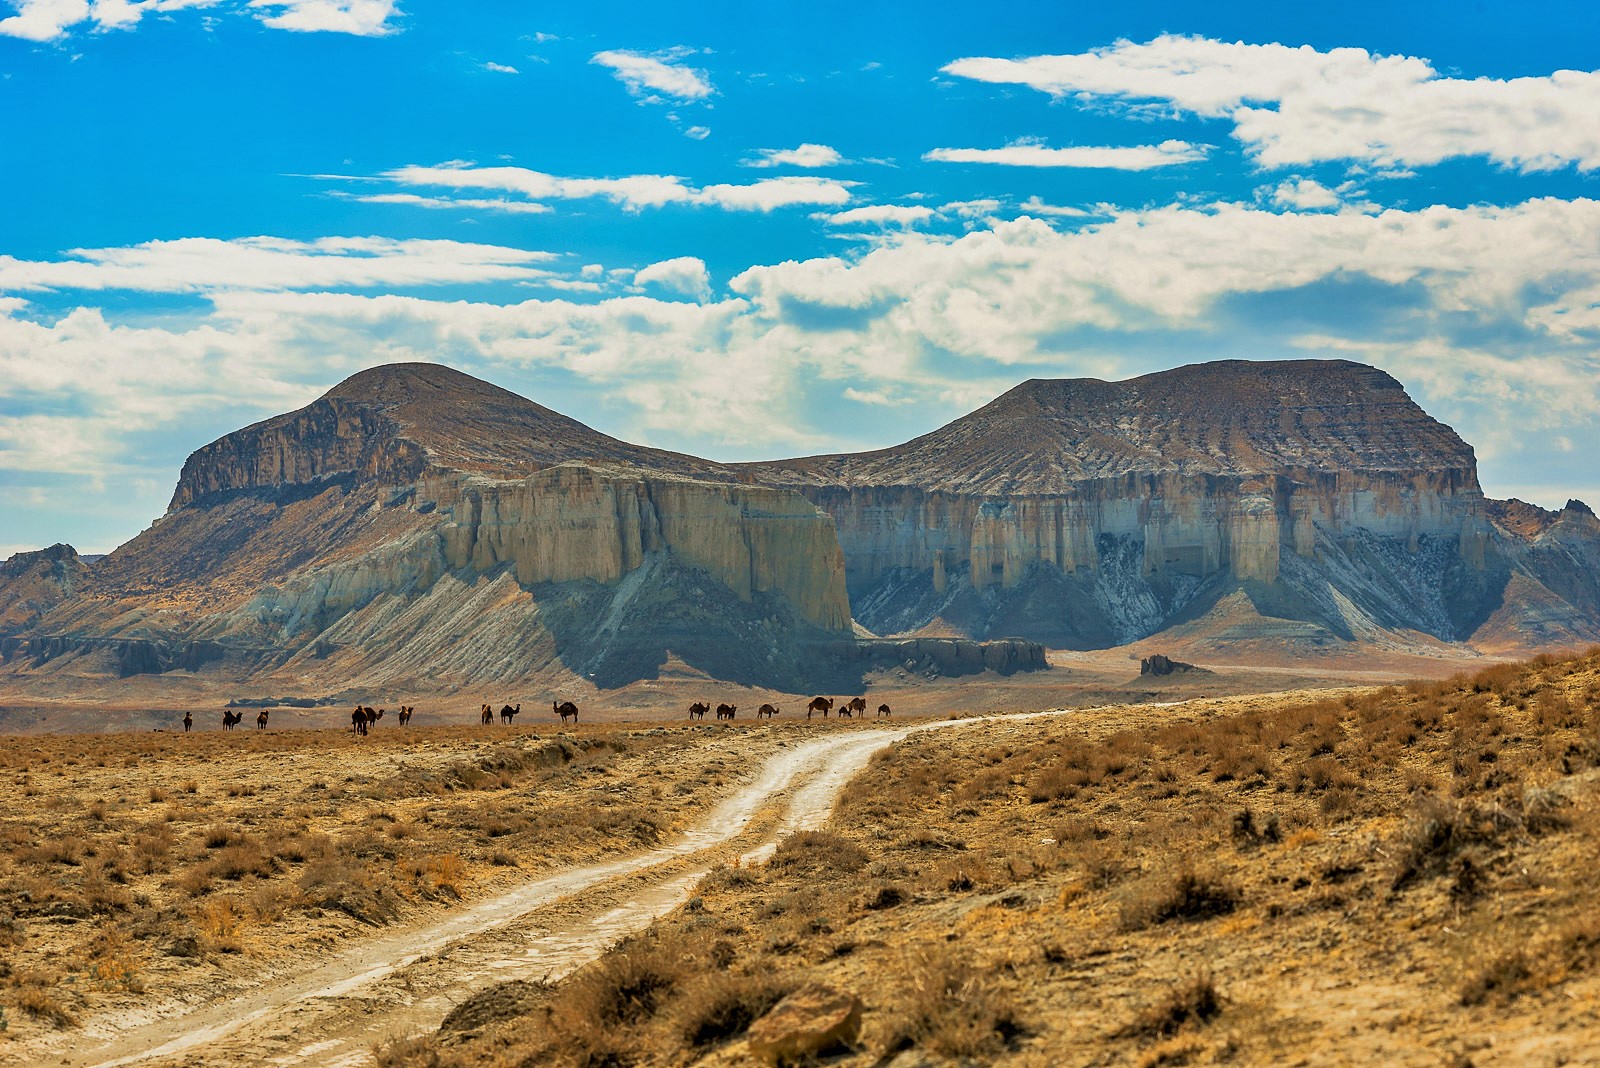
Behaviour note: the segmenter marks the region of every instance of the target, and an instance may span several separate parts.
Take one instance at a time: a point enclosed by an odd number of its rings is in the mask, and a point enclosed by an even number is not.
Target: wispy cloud
[[[331,32],[373,37],[387,35],[397,31],[388,21],[396,15],[396,0],[249,0],[248,7],[259,10],[262,23],[272,28],[300,32]]]
[[[1235,135],[1265,167],[1282,167],[1336,160],[1359,160],[1383,166],[1427,165],[1454,157],[1479,156],[1528,173],[1573,164],[1586,171],[1600,168],[1600,71],[1559,70],[1547,76],[1507,79],[1442,77],[1425,58],[1378,55],[1356,47],[1320,51],[1309,46],[1232,43],[1200,37],[1165,35],[1140,45],[1126,40],[1086,53],[1009,58],[967,57],[944,66],[944,73],[991,83],[1025,85],[1059,98],[1126,102],[1157,101],[1178,112],[1233,121]]]
[[[743,161],[742,166],[761,168],[788,166],[804,168],[816,168],[832,166],[847,162],[838,151],[830,146],[806,142],[792,149],[777,149],[767,148],[758,150],[757,157]]]
[[[389,20],[398,14],[395,0],[248,0],[242,4],[239,0],[12,0],[18,14],[0,20],[0,35],[43,42],[64,39],[71,30],[90,23],[95,31],[135,29],[146,14],[222,6],[255,10],[262,24],[275,29],[305,32],[324,31],[366,36],[384,36],[396,30]]]
[[[1031,141],[1018,141],[1001,148],[935,148],[924,154],[923,160],[938,162],[994,164],[1020,167],[1106,169],[1140,171],[1194,162],[1205,158],[1210,146],[1169,139],[1159,144],[1123,147],[1083,146],[1052,148]]]
[[[521,73],[515,66],[507,65],[491,61],[482,63],[483,69],[488,71],[497,73],[516,74]]]
[[[591,57],[591,63],[609,68],[628,91],[643,103],[689,102],[700,101],[710,97],[715,91],[706,72],[680,65],[681,60],[693,54],[693,50],[679,48],[664,52],[645,53],[623,50],[609,50],[598,52]]]
[[[633,212],[675,204],[763,212],[794,205],[840,206],[851,200],[850,183],[812,176],[784,176],[743,184],[715,184],[697,188],[676,175],[635,175],[607,178],[562,177],[518,167],[475,167],[467,164],[454,163],[434,166],[409,166],[385,172],[382,177],[403,185],[516,193],[533,203],[549,200],[602,198]],[[479,201],[464,206],[488,207],[488,202]]]
[[[882,205],[869,205],[829,214],[819,214],[814,217],[830,226],[851,226],[858,225],[911,227],[926,222],[936,216],[934,209],[922,206]]]

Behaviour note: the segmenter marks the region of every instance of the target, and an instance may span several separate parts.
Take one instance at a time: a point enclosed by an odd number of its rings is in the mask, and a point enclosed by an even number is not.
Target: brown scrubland
[[[866,1008],[858,1038],[824,1057],[827,1064],[1449,1064],[1591,1064],[1600,1045],[1600,919],[1592,886],[1600,855],[1600,652],[1490,668],[1477,675],[1291,702],[1221,703],[1144,718],[1136,730],[1106,711],[915,736],[880,754],[847,792],[826,828],[787,837],[767,863],[715,869],[684,906],[557,984],[517,983],[491,989],[459,1008],[437,1034],[392,1041],[374,1052],[383,1066],[750,1064],[743,1032],[787,993],[814,982],[859,996]]]

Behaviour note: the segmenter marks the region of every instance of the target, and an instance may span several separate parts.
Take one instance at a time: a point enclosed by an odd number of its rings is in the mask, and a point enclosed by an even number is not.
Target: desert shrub
[[[463,1062],[442,1052],[433,1036],[404,1037],[396,1036],[374,1046],[372,1050],[374,1061],[379,1068],[454,1068]]]
[[[754,1021],[765,1014],[793,989],[792,984],[769,975],[759,976],[738,976],[717,972],[703,975],[684,989],[677,1021],[678,1030],[687,1046],[697,1051],[743,1034]]]
[[[310,863],[298,882],[303,901],[310,906],[340,911],[361,922],[375,924],[388,922],[398,914],[398,902],[392,892],[370,874],[345,857],[329,856]]]
[[[1144,879],[1127,893],[1121,902],[1120,923],[1122,929],[1131,931],[1174,920],[1198,920],[1231,913],[1237,906],[1241,897],[1237,888],[1213,870],[1196,866],[1190,858],[1184,857],[1169,869]]]
[[[771,869],[791,875],[848,874],[863,868],[868,860],[867,854],[847,838],[830,832],[816,831],[798,831],[781,840],[768,864]]]
[[[40,972],[29,972],[16,978],[17,989],[14,996],[16,1007],[31,1017],[49,1022],[57,1027],[68,1027],[76,1025],[78,1019],[56,992],[57,978],[53,975]]]
[[[1208,970],[1203,970],[1174,987],[1164,996],[1141,1011],[1127,1024],[1116,1032],[1116,1037],[1164,1036],[1174,1034],[1191,1021],[1202,1024],[1209,1022],[1222,1012],[1223,999],[1216,989],[1213,976]]]
[[[1496,993],[1509,997],[1515,996],[1533,978],[1526,949],[1520,945],[1508,945],[1497,948],[1468,968],[1459,985],[1457,992],[1460,1003],[1465,1006],[1479,1005]]]
[[[949,945],[924,949],[909,959],[904,980],[895,985],[906,992],[897,1014],[884,1026],[886,1052],[913,1046],[951,1058],[975,1058],[996,1053],[1026,1031],[1018,1008],[1010,996],[992,977],[961,957]]]

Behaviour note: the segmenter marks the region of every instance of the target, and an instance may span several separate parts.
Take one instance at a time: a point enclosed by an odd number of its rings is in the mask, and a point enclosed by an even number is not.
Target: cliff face
[[[86,580],[90,567],[69,544],[57,544],[42,550],[20,553],[0,563],[0,635],[17,632],[33,624],[41,617],[72,597]]]
[[[835,518],[857,619],[880,633],[930,630],[981,635],[1016,633],[1066,647],[1092,647],[1140,639],[1202,613],[1241,586],[1262,620],[1289,618],[1309,624],[1328,642],[1353,641],[1368,631],[1409,630],[1445,641],[1467,641],[1487,620],[1515,565],[1539,580],[1555,557],[1517,556],[1521,536],[1494,526],[1478,482],[1473,452],[1451,429],[1428,416],[1383,371],[1339,360],[1263,364],[1226,360],[1115,383],[1088,380],[1027,382],[969,416],[902,446],[871,453],[749,465],[760,480],[794,487]]]

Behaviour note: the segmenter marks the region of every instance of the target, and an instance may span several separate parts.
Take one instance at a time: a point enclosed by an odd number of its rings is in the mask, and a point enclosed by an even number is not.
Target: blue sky
[[[61,540],[105,552],[159,516],[187,452],[232,428],[302,404],[361,367],[399,359],[440,359],[625,438],[729,460],[884,446],[933,428],[1028,377],[1122,377],[1213,358],[1344,357],[1383,366],[1478,449],[1486,491],[1558,507],[1569,495],[1600,501],[1600,15],[1592,4],[1227,5],[998,4],[978,16],[956,4],[526,5],[353,0],[0,0],[0,554]]]

